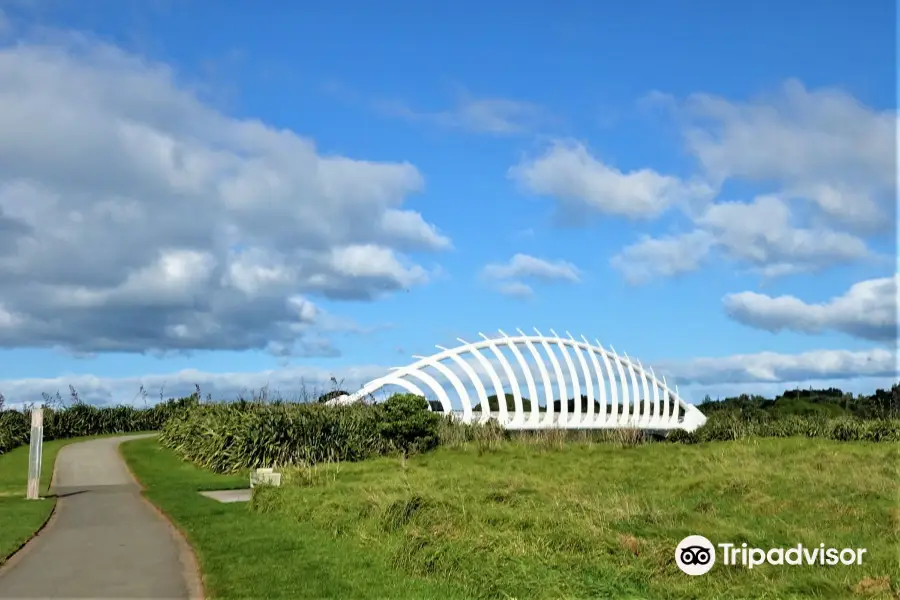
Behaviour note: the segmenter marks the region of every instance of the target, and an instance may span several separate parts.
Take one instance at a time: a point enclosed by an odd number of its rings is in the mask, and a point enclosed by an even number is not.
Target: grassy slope
[[[148,495],[184,528],[199,555],[211,596],[326,598],[722,598],[890,598],[899,588],[897,547],[900,525],[897,491],[899,455],[897,444],[842,443],[802,439],[770,439],[691,446],[661,444],[625,449],[604,445],[573,444],[557,449],[513,443],[483,454],[476,449],[446,449],[411,459],[405,469],[397,459],[388,458],[290,473],[284,488],[260,490],[254,500],[256,514],[245,505],[223,505],[196,495],[196,489],[242,486],[246,479],[209,474],[184,463],[150,439],[126,444],[122,449],[132,468],[149,487]],[[718,542],[729,541],[767,548],[798,544],[868,548],[863,566],[730,568],[719,564],[706,576],[691,578],[676,570],[673,547],[686,535],[697,533]]]
[[[843,443],[793,438],[683,446],[664,444],[622,449],[607,445],[572,444],[560,449],[512,443],[492,452],[444,449],[411,460],[405,470],[395,458],[325,467],[296,474],[298,485],[264,491],[255,498],[259,509],[300,521],[364,544],[375,556],[385,556],[405,572],[464,584],[472,596],[535,598],[690,598],[891,597],[890,575],[897,592],[900,519],[898,496],[900,453],[896,444]],[[767,566],[749,570],[718,565],[708,576],[692,578],[681,573],[674,563],[674,546],[688,534],[701,534],[712,540],[765,548],[803,545],[867,548],[866,560],[862,566]]]
[[[0,565],[4,562],[43,526],[49,517],[55,504],[55,498],[50,497],[35,501],[25,500],[28,471],[29,448],[26,444],[0,456]],[[75,438],[47,441],[43,446],[41,485],[41,492],[44,496],[49,489],[56,457],[61,448],[68,444],[93,439],[90,437]]]
[[[253,598],[366,599],[383,598],[419,600],[465,598],[455,586],[432,583],[411,577],[400,577],[380,555],[369,556],[363,547],[351,540],[334,540],[329,531],[276,515],[262,515],[252,512],[246,503],[223,504],[199,495],[198,490],[227,489],[247,487],[247,476],[219,475],[204,471],[182,461],[171,452],[160,447],[154,438],[124,443],[120,449],[132,471],[145,487],[146,496],[171,517],[186,535],[198,555],[208,597]]]

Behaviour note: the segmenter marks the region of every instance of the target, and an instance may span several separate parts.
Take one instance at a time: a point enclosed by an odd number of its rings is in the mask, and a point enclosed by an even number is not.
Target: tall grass
[[[249,468],[319,463],[333,461],[356,461],[389,451],[390,447],[379,431],[379,413],[375,407],[366,405],[328,406],[321,404],[267,404],[246,402],[200,405],[167,420],[160,433],[161,443],[198,465],[218,473],[227,473]]]
[[[385,404],[338,406],[318,404],[270,403],[241,401],[232,403],[202,404],[173,415],[162,428],[159,440],[184,458],[215,472],[229,473],[251,468],[317,464],[333,462],[352,462],[388,453],[397,448],[384,437],[384,421],[391,412],[379,409]],[[735,413],[715,413],[703,427],[694,432],[674,431],[667,435],[635,429],[508,431],[492,420],[485,423],[463,423],[446,415],[437,421],[435,435],[438,445],[446,447],[475,447],[479,453],[494,452],[510,441],[549,450],[561,448],[571,443],[601,444],[627,448],[661,442],[689,444],[763,437],[801,437],[851,441],[900,442],[900,420],[864,420],[853,418],[792,417],[748,420]]]
[[[830,418],[819,416],[801,416],[793,415],[779,418],[751,419],[743,418],[737,413],[726,412],[712,414],[705,425],[694,432],[674,431],[667,437],[667,441],[683,443],[697,443],[713,441],[726,441],[753,438],[779,438],[794,437],[823,438],[840,441],[900,442],[900,419],[861,419],[853,417]]]
[[[140,408],[127,405],[100,407],[87,404],[77,399],[77,395],[73,391],[74,402],[66,406],[58,402],[43,406],[44,412],[43,439],[47,441],[85,436],[158,430],[172,415],[195,404],[199,399],[195,396],[169,400],[150,407]],[[0,455],[29,442],[32,407],[21,410],[3,410],[0,406]]]

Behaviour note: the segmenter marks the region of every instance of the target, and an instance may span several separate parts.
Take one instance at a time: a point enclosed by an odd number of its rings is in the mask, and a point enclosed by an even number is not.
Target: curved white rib
[[[525,378],[532,409],[532,420],[539,411],[538,405],[538,396],[534,379],[528,366],[526,361],[513,340],[505,333],[501,330],[498,331],[504,336],[503,340],[514,356],[523,372]],[[520,396],[520,400],[516,407],[516,414],[514,418],[514,422],[521,423],[525,421],[524,409],[522,405]],[[506,360],[504,356],[503,360]]]
[[[631,408],[630,423],[634,425],[639,425],[640,414],[639,401],[640,391],[638,387],[638,383],[635,371],[634,366],[625,353],[623,361],[627,367],[631,388],[632,403]]]
[[[621,412],[617,380],[612,367],[608,352],[603,349],[599,341],[595,339],[596,345],[600,352],[601,358],[606,371],[607,379],[610,384],[611,412],[606,419],[606,423],[612,425],[618,424]]]
[[[467,351],[474,356],[486,373],[491,381],[494,391],[499,403],[501,398],[504,400],[502,412],[498,405],[498,410],[501,414],[501,421],[506,423],[506,414],[505,395],[503,386],[496,371],[488,360],[481,354],[479,350],[461,338],[456,339],[465,346],[468,346]],[[456,353],[449,355],[455,358],[464,370],[468,369],[467,373],[477,387],[480,385],[480,389],[485,390],[476,373],[471,368],[468,362],[460,358]],[[488,399],[485,397],[481,402],[482,416],[480,422],[485,423],[491,418],[491,411]],[[448,349],[438,346],[439,349],[446,351]]]
[[[472,388],[481,408],[480,420],[484,422],[495,416],[490,408],[484,377],[490,380],[499,405],[496,416],[501,426],[513,429],[639,427],[647,429],[684,429],[691,431],[704,424],[707,418],[698,410],[681,399],[676,386],[674,391],[651,370],[624,354],[620,356],[612,347],[607,351],[597,340],[594,346],[584,336],[580,342],[567,332],[568,338],[561,338],[551,329],[552,337],[535,330],[536,335],[527,335],[519,329],[519,336],[510,336],[500,330],[500,338],[489,338],[479,332],[482,341],[471,343],[458,339],[462,346],[450,349],[438,346],[439,352],[431,356],[417,358],[417,362],[406,367],[392,369],[390,374],[369,382],[354,394],[334,399],[329,404],[354,402],[383,387],[396,386],[414,394],[425,396],[421,388],[409,379],[424,383],[431,395],[439,400],[443,411],[470,423],[476,418],[473,409]],[[541,419],[537,386],[531,368],[520,351],[519,346],[527,347],[544,387],[548,415]],[[525,414],[523,398],[515,370],[498,345],[509,349],[521,369],[532,405],[529,416]],[[454,413],[450,399],[443,385],[422,370],[430,367],[439,372],[454,389],[462,404],[462,410]],[[568,409],[569,389],[554,347],[561,353],[575,398],[575,405],[570,415]],[[479,351],[488,348],[500,364],[503,374]],[[513,415],[508,414],[505,386],[511,388],[514,404]],[[554,414],[554,387],[559,390],[560,414]],[[599,387],[600,414],[596,414],[594,385]],[[471,354],[481,367],[481,373],[472,368],[467,356]],[[582,410],[582,384],[586,391],[587,411]],[[554,386],[547,365],[548,360],[558,383]],[[464,378],[449,368],[449,364],[456,365]],[[575,353],[578,367],[573,360],[571,352]]]
[[[591,347],[584,336],[582,336],[589,357],[597,377],[597,383],[600,394],[601,402],[601,410],[596,422],[605,426],[609,421],[607,407],[606,383],[609,379],[609,370],[607,367],[607,375],[604,377],[600,364],[597,359],[597,352]],[[615,388],[611,386],[611,395],[615,397]],[[572,341],[577,345],[574,339]]]
[[[448,413],[452,411],[452,406],[449,397],[443,387],[432,377],[428,374],[418,370],[412,370],[408,368],[406,369],[398,369],[394,371],[393,376],[400,377],[408,375],[420,380],[428,386],[437,397],[441,404],[444,412]]]
[[[437,362],[431,357],[413,356],[426,364],[436,369],[450,382],[461,401],[464,417],[467,421],[471,419],[472,411],[471,399],[464,385],[457,375],[441,363]]]
[[[475,395],[478,396],[478,405],[484,406],[488,403],[487,395],[487,391],[481,381],[481,377],[473,370],[471,365],[462,359],[459,355],[454,352],[450,352],[447,357],[454,362],[466,375],[475,387]],[[490,408],[486,418],[483,414],[480,421],[485,422],[490,416]],[[445,353],[447,349],[441,346],[434,346]],[[469,410],[470,416],[475,407],[470,405]]]
[[[494,342],[479,332],[479,336],[482,337],[487,346],[492,352],[500,364],[511,386],[514,399],[514,413],[512,421],[516,421],[518,412],[522,410],[523,403],[519,383],[511,366]],[[509,423],[508,410],[506,404],[506,397],[504,392],[502,399],[498,396],[498,407],[502,424]]]
[[[580,424],[581,420],[581,389],[578,375],[571,357],[562,341],[553,329],[551,331],[556,345],[559,349],[567,366],[572,384],[575,401],[573,411],[565,425],[574,427]],[[567,406],[567,399],[565,401]]]
[[[677,418],[677,410],[673,416],[673,412],[674,408],[672,407],[671,398],[668,392],[668,388],[665,376],[663,376],[663,386],[666,391],[664,394],[665,401],[665,405],[664,414],[663,418],[666,423],[670,423]]]
[[[661,405],[659,393],[659,383],[652,368],[649,369],[652,383],[651,387],[653,392],[653,415],[651,421],[652,424],[657,424],[661,422]]]
[[[536,329],[534,330],[540,340],[540,343],[550,361],[552,367],[558,383],[560,402],[560,411],[554,422],[554,417],[552,403],[548,407],[546,421],[551,428],[555,423],[559,426],[565,426],[567,420],[568,408],[568,392],[560,365],[555,354],[550,347],[542,334]]]
[[[384,385],[394,385],[402,388],[412,394],[425,397],[426,396],[418,386],[404,379],[395,377],[388,376],[381,379]]]
[[[613,363],[615,365],[619,380],[619,384],[622,391],[621,398],[622,396],[622,411],[619,416],[617,423],[626,427],[630,418],[630,403],[629,386],[625,374],[621,360],[614,348],[610,345],[610,350],[612,351]]]
[[[518,329],[519,334],[525,339],[524,344],[535,361],[541,380],[545,395],[545,404],[552,420],[552,407],[554,399],[553,391],[546,365],[532,342],[525,333]],[[532,396],[531,415],[531,423],[539,423],[539,403],[534,395]]]
[[[587,427],[591,427],[596,424],[594,385],[587,363],[585,360],[582,349],[578,345],[573,345],[572,347],[580,364],[584,378],[588,402],[588,409],[583,423]],[[604,386],[603,379],[599,372],[599,365],[595,363],[600,385]],[[570,333],[566,332],[569,339],[573,342],[575,341]],[[603,395],[603,403],[605,411],[605,392]]]
[[[648,424],[651,418],[650,407],[650,400],[649,383],[647,378],[647,374],[639,360],[637,366],[641,378],[642,394],[643,398],[642,403],[642,412],[641,423],[644,425]]]

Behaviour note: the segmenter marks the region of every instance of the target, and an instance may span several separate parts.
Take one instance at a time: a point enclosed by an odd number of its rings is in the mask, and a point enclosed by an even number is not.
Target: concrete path
[[[0,598],[53,598],[186,599],[197,595],[196,576],[188,559],[189,551],[174,528],[140,494],[140,490],[118,453],[118,446],[122,441],[148,436],[125,436],[93,440],[65,446],[58,454],[53,489],[58,498],[56,510],[46,528],[0,570]]]

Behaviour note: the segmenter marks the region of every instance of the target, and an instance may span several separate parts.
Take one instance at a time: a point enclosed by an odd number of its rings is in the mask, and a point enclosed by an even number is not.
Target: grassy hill
[[[900,521],[896,492],[900,461],[897,445],[796,438],[720,442],[692,445],[650,444],[624,448],[609,444],[565,443],[545,437],[490,446],[472,443],[411,457],[406,463],[393,457],[286,470],[283,488],[257,488],[250,508],[218,504],[196,495],[195,488],[229,487],[229,476],[197,471],[148,439],[126,445],[125,454],[154,499],[188,531],[201,559],[211,595],[219,597],[357,598],[607,598],[648,600],[794,598],[890,598],[900,587],[896,566]],[[762,566],[751,570],[717,564],[707,576],[689,577],[678,571],[673,558],[677,543],[689,534],[701,534],[716,543],[744,543],[765,549],[798,545],[867,548],[866,562],[852,566]]]

